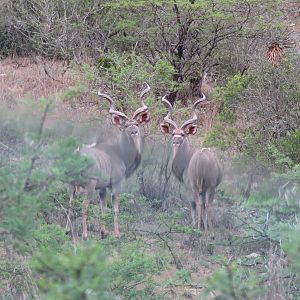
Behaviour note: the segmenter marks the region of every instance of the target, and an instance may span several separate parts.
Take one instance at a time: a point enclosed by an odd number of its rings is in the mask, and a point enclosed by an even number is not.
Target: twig
[[[48,77],[54,81],[61,83],[63,83],[63,81],[59,79],[57,79],[52,76],[47,69],[47,68],[46,64],[44,60],[39,58],[38,56],[36,59],[36,60],[41,63],[45,73]]]
[[[177,269],[180,270],[184,267],[183,266],[180,260],[174,253],[171,247],[167,241],[162,235],[162,234],[166,235],[170,234],[170,231],[162,233],[157,232],[153,232],[144,230],[139,230],[140,232],[144,232],[150,234],[152,234],[156,236],[163,241],[166,246],[168,249],[173,259]]]
[[[67,219],[67,221],[70,225],[72,240],[72,244],[74,248],[75,251],[76,249],[76,241],[75,237],[73,224],[71,219],[70,219],[67,211],[65,207],[60,203],[59,204],[63,210],[66,215]]]
[[[203,286],[196,285],[192,284],[172,284],[173,286],[178,287],[188,287],[198,289],[203,289]]]
[[[0,141],[0,145],[7,149],[12,151],[16,153],[16,151],[12,148],[1,142]]]
[[[44,126],[47,114],[49,110],[51,104],[47,103],[46,107],[43,114],[38,132],[37,139],[37,146],[35,147],[35,153],[36,152],[39,147],[41,139],[42,133]],[[34,152],[34,154],[31,159],[31,163],[30,167],[28,171],[27,178],[26,176],[24,187],[24,191],[28,191],[30,177],[34,168],[35,161],[39,158],[38,157]]]

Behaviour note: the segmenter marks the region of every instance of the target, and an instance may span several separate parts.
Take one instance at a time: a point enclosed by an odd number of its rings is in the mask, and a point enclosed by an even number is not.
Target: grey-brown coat
[[[82,211],[83,239],[87,239],[87,211],[90,200],[96,198],[99,193],[101,211],[104,216],[107,208],[106,193],[107,188],[112,188],[112,199],[114,214],[114,231],[116,236],[120,237],[119,223],[118,219],[119,211],[119,201],[118,194],[120,193],[122,184],[125,178],[130,177],[139,165],[141,160],[142,140],[139,126],[146,123],[150,120],[148,109],[143,101],[143,97],[150,91],[150,87],[147,85],[140,95],[141,107],[136,110],[131,118],[127,117],[124,113],[116,110],[114,102],[111,97],[98,91],[98,95],[107,99],[110,103],[110,107],[109,112],[112,118],[112,123],[120,128],[121,133],[117,142],[112,144],[101,143],[82,147],[78,150],[78,154],[92,159],[94,163],[86,172],[86,176],[89,180],[86,182],[77,182],[70,186],[70,204],[66,229],[70,232],[75,193],[78,185],[84,196]]]
[[[184,183],[189,195],[192,199],[191,204],[191,213],[193,225],[199,228],[203,227],[207,231],[213,227],[212,224],[210,206],[215,194],[216,187],[220,184],[222,177],[222,171],[220,163],[215,154],[207,148],[197,149],[193,149],[190,145],[188,139],[188,135],[194,135],[197,131],[197,124],[196,126],[197,117],[195,110],[197,105],[206,99],[204,95],[194,103],[192,110],[192,117],[179,128],[172,119],[172,107],[165,95],[162,99],[163,103],[168,107],[169,111],[162,124],[160,124],[161,131],[165,134],[172,134],[173,150],[172,172],[178,180]]]

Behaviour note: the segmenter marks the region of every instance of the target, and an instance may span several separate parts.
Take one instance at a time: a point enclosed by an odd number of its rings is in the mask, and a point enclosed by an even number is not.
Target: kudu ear
[[[112,124],[117,126],[121,126],[124,125],[125,121],[124,118],[121,117],[121,116],[114,114],[111,115],[112,119]]]
[[[197,133],[198,129],[197,125],[196,124],[192,124],[188,126],[185,130],[186,134],[191,135],[195,135]]]
[[[142,113],[138,116],[137,120],[140,124],[144,124],[150,121],[150,113],[147,111],[146,111]]]
[[[164,134],[168,134],[172,133],[170,131],[170,126],[168,124],[162,123],[160,125],[161,132]]]

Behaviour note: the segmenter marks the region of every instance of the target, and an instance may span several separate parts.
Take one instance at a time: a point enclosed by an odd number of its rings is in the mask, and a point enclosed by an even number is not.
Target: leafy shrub
[[[292,268],[296,273],[298,276],[298,281],[300,277],[300,226],[298,225],[295,229],[290,231],[288,235],[288,238],[283,247],[292,261]]]
[[[292,134],[291,135],[281,139],[279,139],[275,142],[276,148],[277,146],[278,151],[282,152],[283,154],[284,155],[290,159],[292,163],[296,164],[300,164],[300,130],[298,130]]]
[[[208,285],[204,295],[208,296],[211,291],[216,295],[215,300],[238,300],[243,299],[252,300],[259,299],[259,296],[261,296],[263,291],[258,285],[258,281],[256,275],[252,272],[237,266],[237,263],[231,263],[225,267],[215,271],[212,275],[208,280]]]
[[[105,299],[110,300],[114,298],[109,289],[109,283],[111,279],[109,271],[109,266],[106,260],[106,255],[102,247],[97,242],[90,242],[78,246],[74,249],[70,247],[65,248],[62,252],[58,253],[50,249],[45,248],[35,254],[32,260],[32,266],[34,273],[37,277],[37,282],[39,289],[44,299],[79,299]]]
[[[218,116],[220,121],[232,124],[237,120],[236,110],[235,109],[236,105],[237,97],[242,91],[246,89],[249,84],[251,80],[251,76],[246,75],[237,74],[229,78],[225,86],[218,87],[215,89],[214,96],[215,100],[219,103],[219,112]]]
[[[232,148],[237,148],[239,144],[238,141],[238,134],[237,130],[233,127],[224,127],[220,121],[217,121],[214,125],[212,131],[208,132],[205,138],[204,142],[206,146],[208,146],[217,147],[218,149],[225,150]]]
[[[111,267],[111,279],[112,277],[111,287],[113,292],[123,296],[127,299],[153,299],[153,287],[158,285],[153,278],[154,275],[159,273],[163,266],[158,263],[157,256],[158,254],[153,254],[147,253],[143,243],[145,242],[141,239],[127,243],[122,243],[119,253],[115,253]]]
[[[65,231],[62,227],[56,224],[42,224],[34,233],[34,238],[37,243],[38,248],[46,248],[54,252],[56,252],[63,248],[64,246],[68,245],[70,246],[69,242],[69,238],[66,236]]]

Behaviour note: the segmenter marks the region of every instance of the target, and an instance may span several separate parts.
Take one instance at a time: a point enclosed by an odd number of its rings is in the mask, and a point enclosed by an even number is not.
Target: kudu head
[[[122,112],[118,111],[116,108],[114,100],[110,96],[106,94],[102,93],[100,89],[98,91],[98,95],[104,98],[109,101],[110,105],[109,112],[111,116],[112,120],[112,124],[118,127],[123,130],[127,137],[133,139],[137,143],[139,143],[140,137],[139,125],[147,123],[150,119],[150,115],[148,111],[148,107],[145,104],[143,100],[144,96],[150,91],[150,87],[147,83],[145,89],[141,92],[139,97],[141,106],[134,112],[131,118],[130,118]],[[139,145],[137,145],[137,146],[139,150]]]
[[[192,135],[196,134],[197,130],[197,124],[196,126],[197,116],[195,110],[198,104],[206,100],[205,94],[202,94],[202,98],[199,99],[193,104],[191,118],[183,123],[179,128],[173,119],[172,121],[172,111],[173,109],[171,103],[166,99],[166,95],[162,97],[162,101],[168,109],[168,114],[164,118],[164,122],[160,124],[161,131],[165,134],[172,134],[173,138],[172,137],[173,146],[175,154],[179,148],[183,146],[185,139],[189,136],[187,135]]]

